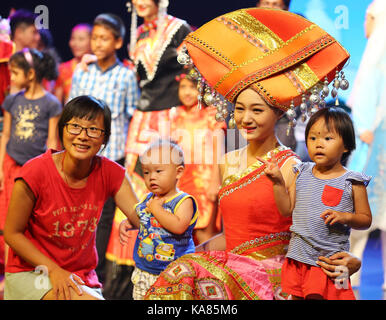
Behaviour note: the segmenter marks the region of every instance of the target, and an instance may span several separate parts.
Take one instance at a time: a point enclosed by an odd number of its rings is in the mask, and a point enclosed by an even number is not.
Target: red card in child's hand
[[[322,196],[322,202],[327,206],[333,207],[338,205],[340,203],[344,190],[336,188],[326,185],[324,188]]]

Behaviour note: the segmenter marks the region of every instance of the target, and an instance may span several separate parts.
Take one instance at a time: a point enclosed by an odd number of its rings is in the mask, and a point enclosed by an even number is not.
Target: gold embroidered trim
[[[236,96],[246,87],[252,84],[256,84],[258,88],[262,91],[263,95],[268,101],[269,103],[277,106],[285,110],[286,110],[290,107],[280,104],[278,104],[276,100],[261,84],[256,82],[282,71],[287,68],[292,67],[294,64],[299,63],[332,43],[336,41],[330,35],[325,35],[300,51],[282,60],[277,63],[270,66],[253,74],[252,73],[248,79],[243,80],[236,84],[236,88],[233,88],[226,93],[225,96],[229,101],[233,101]],[[245,64],[258,60],[267,55],[264,55],[245,62]],[[232,67],[232,70],[224,76],[220,81],[223,81],[224,77],[229,77],[230,73],[235,71],[236,69]],[[320,80],[318,79],[314,84],[315,84]],[[309,27],[302,31],[302,32],[308,29]],[[220,84],[217,82],[216,86]],[[310,85],[311,88],[314,85]]]
[[[146,300],[194,300],[193,291],[194,293],[194,288],[186,283],[179,283],[181,284],[176,284],[165,287],[156,287],[152,286],[150,290],[147,293],[144,298]]]
[[[212,53],[212,57],[213,56],[218,60],[217,58],[220,58],[220,60],[224,61],[230,65],[231,66],[236,66],[236,64],[230,59],[224,55],[219,51],[204,41],[192,34],[190,34],[186,37],[186,41],[190,42],[195,45],[202,48],[203,50],[204,51]]]
[[[210,255],[210,251],[209,253],[202,253],[202,257],[197,255],[197,262],[202,267],[219,279],[226,283],[229,288],[234,295],[233,299],[240,300],[249,299],[256,300],[260,300],[259,296],[254,292],[238,273],[229,268],[225,263]]]
[[[229,298],[227,292],[225,288],[222,280],[213,278],[211,277],[203,277],[205,278],[201,278],[197,279],[197,278],[194,280],[195,284],[196,291],[199,296],[201,300],[208,300],[208,299],[212,300],[202,293],[202,289],[201,284],[206,282],[208,283],[212,283],[216,285],[221,288],[221,300],[229,300]],[[220,298],[216,298],[217,301]]]
[[[291,236],[291,232],[279,232],[281,233],[270,234],[251,240],[245,242],[234,248],[231,252],[235,254],[243,255],[244,252],[251,249],[260,247],[260,246],[279,241],[289,241]],[[268,248],[254,252],[246,255],[252,257],[257,260],[262,260],[280,254],[284,254],[286,244],[279,244],[276,249],[274,248]]]
[[[259,41],[263,43],[265,47],[272,51],[283,45],[284,41],[271,30],[255,18],[248,13],[245,9],[240,10],[223,15],[224,18],[228,18],[238,24],[240,29],[241,28],[246,31]]]
[[[275,35],[272,31],[265,27],[267,31],[271,36],[271,37],[264,35],[263,43],[271,50],[266,52],[262,55],[249,60],[245,61],[239,65],[234,66],[228,73],[224,75],[214,87],[216,89],[234,72],[240,68],[246,66],[251,63],[258,61],[290,44],[292,42],[306,33],[319,26],[313,24],[301,31],[293,37],[286,41],[287,42],[276,40],[280,38]],[[289,62],[280,68],[276,70],[268,70],[261,75],[255,80],[259,80],[262,78],[277,72],[291,65],[300,61],[300,59],[296,59]],[[256,25],[263,25],[255,19],[254,20]],[[253,36],[261,36],[258,32]],[[314,50],[309,53],[315,53],[316,49]],[[305,58],[309,55],[306,55],[301,58]],[[264,33],[261,30],[260,33]],[[271,44],[268,43],[271,42]],[[272,44],[275,43],[275,45]]]
[[[290,80],[292,84],[296,89],[299,94],[300,94],[304,91],[302,91],[302,87],[295,74],[291,70],[284,73],[284,75]]]
[[[307,64],[308,63],[304,63],[291,70],[295,75],[297,80],[300,82],[304,89],[305,90],[307,90],[314,86],[319,80],[315,73],[312,70]],[[303,91],[299,92],[302,93]]]
[[[217,283],[226,283],[233,295],[233,299],[238,300],[260,300],[260,298],[241,277],[238,273],[234,271],[226,265],[226,261],[219,260],[208,253],[204,252],[200,254],[191,254],[178,258],[186,264],[196,263],[211,273],[214,277],[207,277],[198,279],[194,279],[195,288],[186,283],[173,284],[161,287],[152,287],[148,292],[145,297],[146,300],[173,300],[178,299],[191,300],[195,299],[194,293],[198,295],[202,300],[204,298],[201,293],[198,287],[199,283],[204,280],[213,281]],[[228,298],[226,289],[221,285],[224,294],[228,300]]]
[[[257,161],[256,163],[252,165],[241,174],[239,175],[234,175],[230,176],[226,179],[225,180],[223,184],[219,194],[218,204],[219,204],[223,197],[227,196],[238,190],[239,190],[255,181],[255,180],[260,178],[260,177],[265,175],[264,171],[262,170],[255,172],[255,175],[250,177],[249,179],[225,191],[221,191],[221,190],[227,186],[232,184],[237,181],[243,178],[252,172],[264,166],[260,161]],[[276,160],[280,162],[285,159],[288,158],[288,153],[285,153],[285,154]],[[270,158],[265,158],[265,160],[269,159]],[[281,151],[276,152],[277,153]]]
[[[240,173],[231,175],[224,179],[221,188],[223,188],[228,185],[244,177],[260,167],[263,166],[263,162],[257,161],[251,165],[243,171]],[[271,158],[277,154],[282,151],[290,150],[290,148],[284,146],[280,146],[268,152],[263,157],[262,155],[262,159],[266,160],[270,160]]]
[[[187,277],[196,277],[196,274],[194,268],[187,262],[180,262],[176,265],[172,264],[167,268],[163,274],[166,280],[171,283],[173,284],[177,284],[182,278]],[[178,269],[179,272],[177,274],[175,273]]]

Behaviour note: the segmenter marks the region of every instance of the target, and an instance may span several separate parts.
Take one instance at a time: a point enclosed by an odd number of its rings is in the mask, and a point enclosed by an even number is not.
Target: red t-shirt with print
[[[79,276],[89,287],[101,287],[95,272],[98,260],[95,241],[97,224],[107,197],[114,196],[121,186],[125,175],[125,169],[116,163],[104,157],[97,156],[94,160],[94,168],[88,178],[86,186],[81,189],[75,189],[68,186],[61,177],[51,156],[56,151],[48,150],[47,152],[29,161],[23,166],[19,177],[25,180],[35,196],[36,202],[26,227],[25,236],[43,253],[64,269]],[[12,273],[35,270],[34,267],[22,259],[10,248],[6,271]]]

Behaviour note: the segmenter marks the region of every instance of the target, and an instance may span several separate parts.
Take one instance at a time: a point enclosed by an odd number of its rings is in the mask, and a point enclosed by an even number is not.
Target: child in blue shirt
[[[196,200],[192,196],[177,189],[177,183],[184,170],[184,161],[182,149],[174,142],[160,140],[150,145],[140,158],[146,186],[150,192],[141,202],[136,205],[136,212],[140,219],[140,227],[134,250],[134,258],[136,266],[132,276],[132,281],[134,285],[133,296],[134,300],[141,300],[160,274],[171,262],[188,253],[193,253],[195,249],[192,233],[198,216]]]

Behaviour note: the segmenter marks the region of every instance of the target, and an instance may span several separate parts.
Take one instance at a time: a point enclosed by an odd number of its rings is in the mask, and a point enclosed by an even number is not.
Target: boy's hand
[[[266,166],[264,170],[264,172],[269,179],[275,184],[284,184],[284,180],[276,159],[273,157],[268,161],[263,159],[259,157],[256,157],[258,161],[259,161],[265,164]]]
[[[324,219],[325,224],[328,225],[326,224],[332,225],[336,223],[347,224],[349,223],[352,216],[352,214],[350,213],[334,211],[335,210],[327,209],[329,210],[325,210],[320,216],[323,220]]]
[[[154,212],[158,210],[163,209],[163,205],[166,199],[156,196],[155,197],[149,200],[146,205],[148,211],[154,214]]]
[[[81,61],[78,65],[77,67],[81,68],[84,72],[87,72],[88,70],[88,66],[89,64],[97,61],[97,59],[95,55],[89,54],[84,54],[82,57]]]

